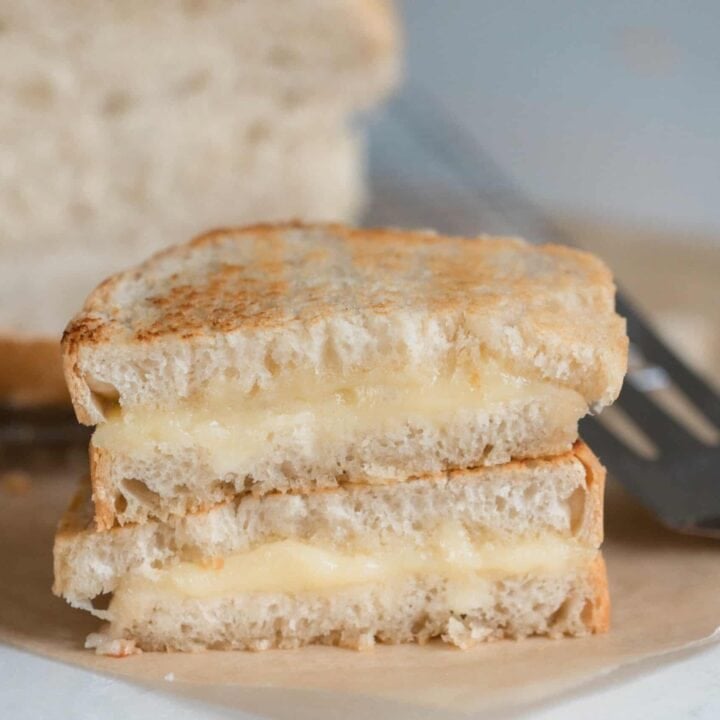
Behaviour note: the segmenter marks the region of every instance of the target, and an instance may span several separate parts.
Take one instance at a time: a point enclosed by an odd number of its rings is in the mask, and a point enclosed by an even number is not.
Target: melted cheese
[[[128,576],[121,583],[119,593],[145,592],[168,593],[190,598],[209,598],[256,592],[326,592],[353,585],[386,583],[409,576],[439,576],[448,579],[456,595],[456,604],[467,604],[477,593],[476,580],[534,573],[551,574],[565,572],[589,560],[595,551],[579,545],[576,541],[549,536],[504,542],[483,540],[475,543],[461,525],[448,522],[421,545],[400,539],[373,553],[350,552],[289,539],[262,544],[250,550],[205,563],[185,562],[157,572],[151,577],[137,574]]]
[[[330,378],[299,374],[280,386],[248,396],[226,381],[213,383],[202,397],[180,402],[174,407],[160,410],[144,408],[116,409],[96,431],[93,440],[95,446],[118,452],[149,453],[161,443],[168,452],[183,448],[204,448],[215,472],[221,475],[233,472],[274,445],[308,448],[310,452],[315,441],[341,444],[363,432],[380,428],[391,430],[412,418],[441,424],[468,412],[489,412],[494,407],[513,401],[537,399],[566,414],[569,422],[577,421],[586,411],[586,403],[577,392],[546,382],[532,381],[503,372],[497,365],[487,364],[482,370],[456,371],[452,376],[435,378],[399,373],[368,373],[349,378]]]

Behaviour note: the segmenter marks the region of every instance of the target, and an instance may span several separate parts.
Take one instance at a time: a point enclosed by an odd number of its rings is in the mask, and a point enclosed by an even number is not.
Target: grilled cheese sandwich
[[[463,648],[489,638],[596,633],[608,628],[607,580],[601,554],[603,468],[577,437],[578,419],[615,399],[625,370],[627,346],[623,320],[615,314],[613,281],[603,264],[586,253],[552,246],[534,247],[514,238],[451,238],[423,232],[358,230],[339,226],[290,223],[217,231],[156,256],[135,269],[109,279],[93,293],[63,336],[64,369],[79,421],[96,426],[90,447],[90,483],[60,526],[55,543],[55,592],[109,621],[102,638],[92,638],[93,647],[130,650],[293,647],[316,642],[365,647],[375,642],[423,641],[438,636]],[[103,596],[111,596],[106,608],[95,607]]]

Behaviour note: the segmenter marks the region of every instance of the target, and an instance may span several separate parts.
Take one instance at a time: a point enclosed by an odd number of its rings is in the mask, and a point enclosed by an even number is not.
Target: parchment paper
[[[608,491],[606,555],[609,569],[613,607],[613,627],[609,635],[560,641],[534,639],[518,642],[497,642],[464,652],[441,645],[384,647],[365,652],[315,647],[301,650],[254,653],[145,654],[122,659],[97,656],[81,647],[86,634],[97,627],[97,621],[82,611],[73,610],[50,594],[52,537],[55,524],[75,484],[70,472],[35,474],[28,488],[0,488],[0,640],[39,654],[97,671],[276,718],[333,717],[366,717],[379,714],[401,718],[436,717],[450,718],[482,710],[499,712],[553,697],[616,668],[708,638],[720,624],[720,543],[676,535],[660,527],[611,483]],[[174,682],[165,679],[171,672]]]

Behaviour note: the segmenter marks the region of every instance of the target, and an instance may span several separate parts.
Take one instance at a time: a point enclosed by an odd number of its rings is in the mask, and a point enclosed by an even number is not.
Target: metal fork
[[[0,405],[0,472],[11,470],[33,470],[41,468],[49,463],[65,462],[68,458],[68,453],[79,451],[85,455],[91,429],[78,424],[71,407],[49,406],[22,408]]]
[[[482,231],[518,234],[535,241],[551,241],[571,245],[576,244],[516,188],[504,172],[432,95],[408,86],[389,104],[387,117],[374,132],[375,145],[371,145],[371,170],[377,183],[384,183],[389,173],[405,185],[415,182],[416,198],[412,200],[412,191],[404,190],[399,205],[386,196],[392,191],[390,185],[375,193],[376,203],[369,213],[369,222],[434,226],[443,230],[475,233]],[[643,316],[622,292],[618,294],[617,311],[627,319],[632,355],[636,361],[616,405],[639,426],[657,450],[654,458],[643,457],[632,445],[625,434],[609,429],[595,418],[586,418],[581,425],[581,434],[605,462],[612,474],[664,524],[679,531],[720,537],[720,447],[717,442],[705,443],[653,401],[649,376],[672,382],[716,430],[720,429],[720,396],[660,339]],[[441,187],[452,185],[452,210],[445,208],[443,198],[432,192],[418,192],[418,178],[427,175]],[[408,178],[398,166],[409,162]],[[419,154],[425,155],[425,168],[419,167]]]

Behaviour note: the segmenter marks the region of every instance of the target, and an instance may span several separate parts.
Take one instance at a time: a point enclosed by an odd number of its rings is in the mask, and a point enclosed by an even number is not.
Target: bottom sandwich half
[[[101,634],[91,638],[98,650],[120,655],[134,650],[262,649],[322,643],[361,648],[380,642],[423,642],[436,636],[461,647],[500,637],[583,635],[608,629],[609,607],[605,569],[601,555],[604,470],[582,442],[569,453],[555,458],[513,462],[501,466],[449,472],[386,485],[351,485],[311,493],[239,497],[203,512],[164,522],[154,521],[97,532],[92,524],[89,486],[82,487],[58,529],[55,545],[55,593],[108,621]]]

